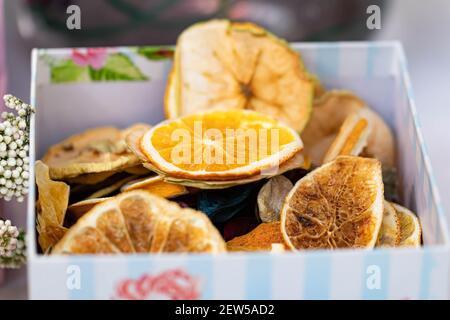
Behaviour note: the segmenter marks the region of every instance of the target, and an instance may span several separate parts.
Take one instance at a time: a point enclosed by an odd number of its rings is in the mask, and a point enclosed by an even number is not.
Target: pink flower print
[[[74,63],[80,66],[90,66],[96,70],[100,69],[104,64],[106,60],[107,56],[107,48],[88,48],[84,51],[77,49],[72,49],[72,59]]]

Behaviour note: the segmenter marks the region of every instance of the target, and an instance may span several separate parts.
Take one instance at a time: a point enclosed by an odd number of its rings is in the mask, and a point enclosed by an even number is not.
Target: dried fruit
[[[351,92],[340,90],[333,90],[327,92],[319,98],[315,100],[311,119],[303,132],[301,136],[304,143],[306,155],[307,153],[312,159],[313,166],[321,166],[325,153],[330,147],[337,135],[341,126],[349,114],[363,110],[366,110],[366,116],[370,121],[372,128],[371,133],[368,138],[367,146],[361,155],[375,158],[381,161],[384,166],[393,166],[395,162],[395,153],[394,140],[390,129],[381,117],[372,110],[368,108],[365,102]]]
[[[221,180],[226,181],[241,179],[261,174],[275,169],[294,156],[302,149],[302,143],[298,135],[295,131],[279,122],[263,114],[247,110],[212,110],[186,116],[172,120],[167,120],[155,126],[146,133],[141,140],[140,150],[147,156],[149,162],[156,167],[166,175],[177,178],[194,180],[209,181]],[[173,140],[174,135],[183,139]]]
[[[284,203],[285,198],[293,186],[292,182],[287,178],[281,175],[273,177],[267,181],[261,189],[258,194],[257,201],[258,211],[260,219],[264,222],[272,222],[279,221],[280,217],[280,212]]]
[[[250,23],[231,22],[226,20],[214,20],[193,25],[184,31],[178,38],[173,67],[166,87],[165,108],[168,119],[217,108],[231,109],[232,108],[253,110],[264,113],[284,122],[296,130],[301,131],[309,119],[314,91],[317,81],[308,74],[298,53],[289,47],[288,43],[276,37],[260,27]]]
[[[374,159],[346,156],[339,156],[334,160],[316,169],[297,182],[286,198],[281,214],[281,226],[284,239],[290,248],[299,250],[303,249],[336,248],[372,248],[376,242],[383,216],[383,187],[380,162]]]
[[[42,161],[48,165],[50,170],[50,177],[53,179],[64,179],[76,177],[84,174],[109,172],[138,165],[139,161],[137,157],[129,151],[124,140],[123,132],[117,128],[111,127],[98,127],[70,137],[63,141],[51,147],[43,158]]]
[[[362,109],[362,110],[350,113],[346,118],[339,130],[339,132],[324,156],[323,163],[331,161],[340,155],[346,155],[357,156],[361,154],[363,148],[367,146],[368,138],[371,132],[371,125],[370,114],[366,113],[368,109]]]
[[[65,182],[51,181],[49,174],[49,168],[42,161],[36,161],[35,166],[35,175],[38,192],[37,209],[37,221],[38,241],[42,250],[46,252],[60,240],[67,231],[63,226],[64,219],[68,205],[70,188]]]
[[[380,229],[376,245],[378,247],[394,247],[399,245],[401,238],[400,221],[397,213],[393,206],[389,202],[385,200],[383,204],[384,208],[382,223]]]
[[[417,216],[409,210],[395,203],[391,203],[397,213],[399,219],[400,225],[400,241],[399,246],[403,247],[407,246],[416,247],[421,247],[421,242],[422,232],[420,222]]]
[[[103,188],[96,191],[86,198],[86,200],[89,199],[95,199],[105,197],[114,193],[120,190],[120,188],[129,182],[134,180],[138,177],[136,176],[128,176],[108,186]]]
[[[272,222],[270,223],[263,223],[259,225],[254,229],[248,233],[242,236],[237,237],[227,242],[227,251],[271,251],[272,247],[272,244],[284,243],[283,237],[280,230],[280,222]]]
[[[138,252],[158,253],[165,252],[199,252],[220,253],[225,252],[225,243],[219,233],[203,213],[187,208],[182,208],[175,203],[154,195],[145,191],[135,190],[118,195],[97,205],[77,221],[55,247],[51,254],[112,254]]]
[[[113,197],[106,197],[102,198],[98,198],[83,200],[70,205],[67,210],[67,213],[70,217],[72,221],[76,221],[80,218],[87,212],[93,208],[96,205],[104,201],[111,199]]]
[[[170,198],[186,194],[189,192],[184,186],[176,184],[165,182],[161,176],[153,176],[151,177],[147,177],[140,179],[131,181],[121,187],[121,191],[125,192],[133,190],[144,190],[165,198]]]
[[[91,173],[83,174],[72,178],[68,178],[64,180],[71,184],[86,184],[90,185],[97,184],[107,179],[112,176],[117,172],[114,171],[107,171],[105,172],[95,173]]]

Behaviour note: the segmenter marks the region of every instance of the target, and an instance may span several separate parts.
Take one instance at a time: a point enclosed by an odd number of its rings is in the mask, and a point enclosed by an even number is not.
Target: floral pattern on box
[[[100,82],[101,81],[146,81],[150,79],[150,75],[146,74],[143,67],[135,61],[139,60],[141,64],[146,63],[148,64],[156,61],[170,59],[173,57],[173,49],[169,47],[159,47],[145,46],[143,47],[136,47],[132,50],[125,53],[119,49],[97,48],[75,48],[70,50],[70,54],[60,58],[51,57],[44,53],[41,57],[45,62],[49,69],[50,77],[49,82],[54,84],[65,83]]]

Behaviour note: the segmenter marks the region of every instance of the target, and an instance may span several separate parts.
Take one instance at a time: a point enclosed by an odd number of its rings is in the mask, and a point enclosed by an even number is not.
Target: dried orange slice
[[[351,113],[365,111],[364,117],[369,121],[371,128],[363,154],[377,159],[381,161],[384,166],[391,167],[395,165],[395,154],[394,139],[391,131],[389,127],[380,116],[368,107],[365,101],[348,91],[340,90],[332,90],[324,94],[314,101],[314,105],[311,118],[301,135],[305,148],[305,153],[311,156],[313,165],[317,166],[321,165],[327,151],[335,140],[345,120]]]
[[[378,247],[393,247],[398,246],[401,240],[400,220],[398,215],[392,204],[387,201],[384,201],[384,210],[382,222],[379,233],[376,245]]]
[[[284,239],[290,248],[299,250],[304,249],[335,248],[371,248],[375,245],[383,216],[383,185],[380,161],[373,159],[348,156],[339,156],[335,160],[321,166],[298,181],[286,198],[281,214],[281,229]]]
[[[403,246],[420,247],[421,243],[422,232],[420,222],[417,216],[412,212],[404,207],[394,203],[391,203],[396,211],[399,218],[400,226],[400,237],[399,246]]]
[[[213,110],[185,116],[174,120],[167,120],[151,128],[141,139],[140,149],[148,159],[150,163],[165,174],[172,177],[196,180],[234,180],[259,174],[265,170],[270,171],[296,155],[302,148],[302,141],[294,130],[278,121],[258,112],[234,109],[235,110]]]
[[[168,119],[217,108],[228,108],[248,109],[265,113],[285,122],[297,131],[301,131],[307,123],[311,111],[313,95],[318,82],[308,74],[298,53],[289,47],[287,43],[254,24],[232,22],[225,20],[213,20],[196,24],[185,30],[178,38],[173,66],[166,89],[165,102],[165,109]]]
[[[175,203],[143,191],[137,190],[124,193],[98,204],[78,220],[55,247],[51,254],[88,254],[99,253],[112,254],[116,253],[147,252],[153,253],[164,252],[204,252],[215,253],[226,252],[225,243],[217,230],[204,213],[187,208],[182,208]]]
[[[189,193],[188,192],[187,188],[182,185],[166,182],[164,180],[161,176],[153,176],[131,181],[122,187],[120,191],[125,192],[133,190],[143,190],[147,191],[164,198],[170,198],[182,195]]]

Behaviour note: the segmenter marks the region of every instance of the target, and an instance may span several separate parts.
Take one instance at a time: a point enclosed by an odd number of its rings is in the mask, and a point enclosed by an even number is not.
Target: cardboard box
[[[237,253],[215,256],[200,254],[176,254],[156,255],[140,254],[116,256],[48,256],[37,254],[35,227],[35,188],[32,184],[28,199],[29,261],[29,294],[32,299],[110,299],[153,298],[255,299],[448,299],[449,239],[443,210],[435,185],[417,117],[404,54],[401,45],[396,42],[295,43],[294,48],[300,51],[309,70],[318,75],[326,88],[339,88],[352,90],[368,102],[371,107],[381,114],[394,131],[397,148],[397,163],[403,204],[418,213],[422,224],[424,245],[421,249],[394,249],[311,251],[281,254],[259,253]],[[144,55],[145,50],[134,48],[108,48],[107,55],[127,61],[130,68],[126,73],[106,76],[79,70],[73,64],[74,49],[38,49],[33,51],[31,100],[37,111],[32,121],[31,156],[32,162],[41,157],[48,147],[66,137],[87,128],[100,125],[113,125],[124,127],[135,122],[156,123],[163,119],[163,97],[166,78],[171,65],[171,59],[162,59],[165,55]],[[159,282],[174,290],[154,290]],[[35,174],[31,169],[31,182]]]

